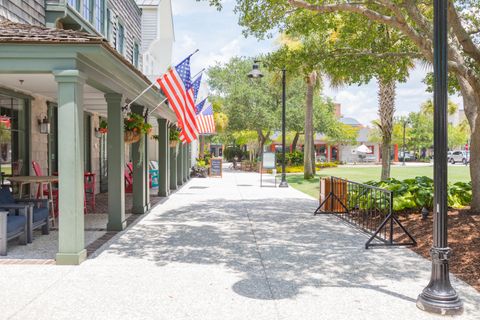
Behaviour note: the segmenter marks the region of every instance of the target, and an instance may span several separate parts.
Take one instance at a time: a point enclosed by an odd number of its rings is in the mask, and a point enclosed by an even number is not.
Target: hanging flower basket
[[[169,139],[170,147],[174,148],[175,147],[177,146],[179,140],[180,140],[179,136],[179,132],[176,129],[170,128],[169,133]]]
[[[124,134],[124,142],[127,144],[132,144],[137,142],[140,141],[141,137],[141,134],[137,132],[131,131],[125,131]]]

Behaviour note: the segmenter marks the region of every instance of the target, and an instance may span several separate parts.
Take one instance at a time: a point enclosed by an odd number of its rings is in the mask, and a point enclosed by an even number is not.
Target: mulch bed
[[[472,286],[480,292],[480,213],[475,214],[467,210],[458,210],[456,211],[450,211],[448,215],[448,229],[449,233],[448,238],[449,245],[451,249],[450,267],[450,271],[458,277]],[[418,244],[410,249],[430,260],[430,251],[433,241],[432,236],[433,222],[432,213],[426,220],[422,220],[420,213],[400,214],[400,221],[415,238]]]

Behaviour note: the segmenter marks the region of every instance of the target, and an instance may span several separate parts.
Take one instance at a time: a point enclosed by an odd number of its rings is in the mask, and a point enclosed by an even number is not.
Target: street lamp
[[[282,70],[282,168],[281,181],[279,187],[284,188],[289,186],[286,180],[286,145],[286,125],[285,121],[286,115],[286,71],[285,66]],[[250,78],[256,79],[264,76],[259,69],[259,60],[255,60],[251,71],[246,75]]]
[[[442,0],[434,0],[434,151],[434,204],[433,247],[431,248],[432,266],[430,282],[417,299],[417,307],[425,311],[446,315],[454,315],[463,313],[463,304],[450,282],[449,275],[449,264],[450,248],[448,248],[447,201],[447,103],[448,96],[447,87],[447,64],[448,60],[447,51],[447,38],[448,34],[447,19],[448,1]]]

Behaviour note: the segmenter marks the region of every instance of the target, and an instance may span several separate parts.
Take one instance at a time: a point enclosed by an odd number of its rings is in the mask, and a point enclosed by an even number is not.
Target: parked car
[[[453,164],[460,162],[464,164],[468,164],[470,161],[470,156],[469,152],[458,150],[460,151],[452,151],[451,154],[448,155],[448,161]]]
[[[415,156],[409,152],[407,152],[409,151],[405,152],[405,161],[413,161],[415,160]],[[403,161],[404,156],[402,151],[400,151],[398,157],[399,161]]]

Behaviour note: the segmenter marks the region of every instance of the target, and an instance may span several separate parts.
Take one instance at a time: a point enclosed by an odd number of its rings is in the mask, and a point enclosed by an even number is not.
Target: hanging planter
[[[124,139],[125,143],[130,144],[135,143],[140,141],[143,135],[148,135],[152,132],[152,127],[149,123],[145,121],[145,118],[141,115],[134,113],[128,113],[124,121]]]
[[[172,127],[169,132],[169,141],[170,147],[175,148],[177,145],[180,139],[179,138],[179,133],[176,129],[172,129]]]
[[[128,131],[124,132],[124,142],[127,144],[132,144],[137,142],[141,140],[142,135],[137,132],[131,131]]]

